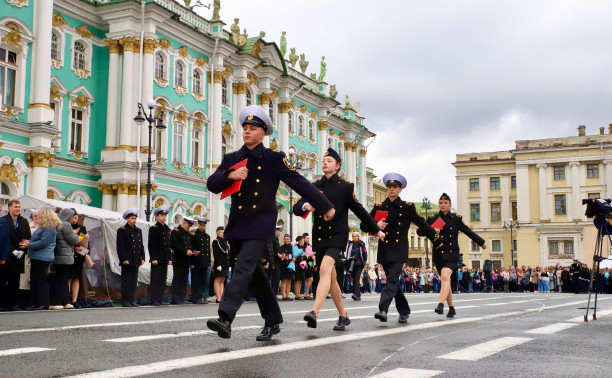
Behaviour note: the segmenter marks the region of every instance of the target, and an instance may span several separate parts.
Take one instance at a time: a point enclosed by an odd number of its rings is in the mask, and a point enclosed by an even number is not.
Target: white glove
[[[24,255],[24,251],[20,250],[13,250],[12,253],[17,259],[19,259]]]
[[[218,266],[217,269],[218,271],[222,271],[222,267],[220,266]]]

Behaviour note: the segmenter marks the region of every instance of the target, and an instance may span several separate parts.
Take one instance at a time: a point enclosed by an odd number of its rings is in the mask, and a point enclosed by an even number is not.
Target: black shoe
[[[75,309],[80,309],[84,307],[82,306],[77,302],[73,302],[72,304]]]
[[[317,326],[317,317],[315,312],[313,311],[311,311],[304,316],[304,320],[307,322],[307,326],[311,328],[316,328]]]
[[[346,317],[343,316],[339,316],[338,322],[337,323],[333,328],[334,331],[344,331],[347,325],[348,326],[351,322],[347,315]]]
[[[194,304],[198,304],[197,305],[208,303],[206,302],[205,302],[201,299],[196,299],[198,300],[194,300],[190,301]]]
[[[185,305],[186,303],[186,301],[172,301],[172,303],[170,304],[175,305]]]
[[[261,333],[256,337],[256,341],[267,341],[271,340],[272,336],[276,334],[280,333],[280,327],[279,325],[275,325],[273,326],[264,326],[264,327]]]
[[[353,294],[351,297],[354,301],[358,301],[361,299]]]
[[[409,314],[404,315],[400,314],[398,321],[398,323],[402,324],[407,323],[409,316]]]
[[[456,310],[455,312],[454,306],[449,306],[449,310],[447,314],[447,318],[453,318],[455,314],[456,316]]]
[[[207,321],[208,328],[212,330],[217,332],[219,337],[227,339],[231,338],[231,323],[220,318],[216,319],[211,319]]]
[[[305,297],[302,297],[304,296],[298,297],[296,295],[295,300],[305,300]]]
[[[219,300],[215,300],[216,303],[220,303],[220,301]]]
[[[122,302],[122,307],[126,308],[131,307],[133,307],[132,303],[124,302],[123,304]]]
[[[151,304],[150,302],[151,306],[161,307],[159,306],[163,305],[159,302],[151,302]]]
[[[385,311],[380,311],[376,313],[375,313],[374,317],[382,322],[387,322],[387,312]]]
[[[131,306],[134,307],[139,307],[139,306],[138,302],[135,302],[135,301],[131,303]]]
[[[285,297],[287,298],[284,298],[281,300],[286,301],[293,301],[293,299],[289,297]]]
[[[444,306],[444,304],[443,303],[439,303],[437,307],[435,308],[434,312],[438,314],[443,314]]]
[[[31,307],[31,311],[39,311],[48,310],[48,306],[38,306],[34,307],[35,306]]]

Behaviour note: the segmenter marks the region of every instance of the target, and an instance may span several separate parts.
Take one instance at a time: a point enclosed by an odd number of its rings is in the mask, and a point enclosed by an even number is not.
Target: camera
[[[587,206],[585,213],[586,218],[592,218],[596,216],[602,218],[612,218],[612,210],[611,199],[583,199],[582,204]]]

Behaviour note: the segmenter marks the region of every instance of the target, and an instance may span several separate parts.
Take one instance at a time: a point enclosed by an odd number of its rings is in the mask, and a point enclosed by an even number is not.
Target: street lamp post
[[[152,128],[153,130],[153,123],[157,129],[164,129],[167,127],[163,121],[163,111],[155,118],[153,114],[153,110],[155,107],[155,101],[151,99],[147,101],[147,106],[149,109],[148,117],[142,104],[138,102],[138,114],[134,117],[134,121],[138,124],[139,128],[145,120],[148,122],[149,133],[148,134],[148,149],[147,172],[147,181],[146,185],[147,193],[147,197],[145,213],[147,222],[150,222],[151,206],[151,169],[152,165],[151,156]]]
[[[510,229],[510,237],[511,257],[511,266],[514,266],[514,252],[513,233],[513,228],[518,229],[521,227],[517,219],[516,221],[511,218],[507,220],[509,221],[504,221],[504,229]],[[515,222],[517,223],[512,223]]]
[[[426,220],[428,217],[428,210],[431,209],[430,204],[428,197],[423,197],[423,202],[421,206],[421,209],[425,209],[426,215]],[[426,268],[429,268],[430,264],[429,253],[428,239],[425,239],[425,243],[426,261]]]

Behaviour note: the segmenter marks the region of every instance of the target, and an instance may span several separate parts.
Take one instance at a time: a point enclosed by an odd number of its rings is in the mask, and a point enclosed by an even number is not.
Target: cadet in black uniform
[[[193,255],[191,259],[191,279],[192,287],[190,301],[195,304],[204,304],[209,302],[207,301],[210,276],[211,258],[211,245],[210,236],[204,231],[209,220],[203,217],[196,217],[197,225],[197,229],[192,233],[191,240],[191,244]]]
[[[229,265],[229,245],[224,237],[224,226],[219,226],[216,230],[217,238],[212,242],[213,256],[213,268],[214,290],[216,297],[216,303],[220,303],[223,293],[225,285],[225,281],[228,276],[230,263]]]
[[[159,206],[154,212],[157,222],[149,228],[148,244],[149,256],[151,264],[150,285],[151,305],[156,306],[161,306],[164,302],[164,294],[166,285],[168,265],[172,265],[172,256],[170,242],[170,237],[171,231],[166,223],[169,207],[165,206]]]
[[[379,241],[377,257],[377,263],[382,265],[387,278],[387,282],[381,293],[379,305],[379,311],[374,316],[382,322],[386,322],[389,307],[394,298],[399,315],[398,323],[406,323],[410,313],[410,308],[407,300],[399,285],[400,276],[404,263],[408,263],[408,252],[409,248],[408,233],[411,223],[415,224],[420,232],[432,241],[436,238],[436,232],[418,214],[416,208],[412,202],[405,202],[398,196],[408,183],[405,177],[396,173],[388,173],[382,178],[387,188],[388,197],[380,204],[375,205],[370,214],[374,219],[377,211],[388,211],[386,218],[379,220],[378,225],[385,233],[385,241]],[[366,225],[362,224],[362,229],[367,232]]]
[[[173,254],[173,258],[172,303],[176,305],[185,304],[187,283],[190,264],[193,254],[191,246],[191,235],[189,231],[195,220],[184,216],[180,224],[171,231],[171,247]]]
[[[278,255],[280,249],[280,245],[279,238],[282,230],[282,226],[276,226],[275,237],[269,241],[268,246],[268,253],[266,256],[266,261],[263,263],[274,294],[277,295],[280,283],[280,259]]]
[[[118,256],[121,266],[121,283],[122,303],[123,307],[138,307],[134,297],[137,285],[138,268],[144,263],[145,255],[141,229],[136,226],[137,216],[139,210],[136,208],[130,208],[123,213],[123,218],[127,221],[126,225],[120,227],[117,231],[117,238],[116,243]]]
[[[266,252],[266,243],[274,237],[277,218],[276,194],[281,180],[310,201],[330,220],[334,214],[333,205],[311,184],[289,164],[283,152],[272,151],[262,145],[263,138],[273,133],[273,125],[267,112],[258,106],[247,106],[241,111],[239,119],[243,129],[244,146],[236,152],[225,155],[221,164],[207,180],[207,189],[214,193],[219,193],[237,180],[242,180],[240,191],[232,195],[229,219],[224,238],[230,241],[233,255],[237,257],[231,280],[224,293],[219,308],[219,319],[207,321],[208,328],[218,332],[219,337],[227,338],[231,337],[231,324],[250,287],[256,299],[265,323],[262,333],[256,337],[258,341],[270,340],[271,336],[280,332],[280,325],[283,320],[277,300],[272,290],[264,268],[259,264],[261,256]],[[245,167],[235,169],[231,167],[244,159],[248,159]]]
[[[320,278],[312,311],[303,316],[307,323],[308,327],[316,328],[318,314],[329,292],[332,298],[339,313],[339,319],[333,330],[343,331],[350,321],[344,308],[341,289],[338,283],[335,265],[346,248],[349,231],[348,220],[348,213],[349,209],[363,222],[365,231],[376,234],[383,240],[384,234],[356,198],[354,194],[354,184],[341,179],[337,173],[341,167],[341,159],[337,152],[330,148],[326,152],[322,162],[322,169],[324,176],[314,184],[331,202],[337,211],[333,221],[324,218],[323,211],[315,204],[308,203],[308,199],[300,199],[295,205],[293,210],[296,215],[300,216],[310,211],[314,211],[313,219],[312,244],[316,257]]]
[[[435,229],[439,236],[438,243],[434,245],[432,255],[434,263],[440,275],[441,281],[440,298],[440,302],[434,311],[439,314],[443,314],[444,301],[448,301],[449,309],[446,317],[453,317],[456,313],[453,305],[452,298],[451,276],[453,272],[457,270],[460,263],[458,236],[460,231],[462,232],[485,250],[487,247],[484,240],[463,223],[461,216],[450,212],[451,204],[451,198],[444,192],[439,199],[439,213],[429,217],[427,223],[431,225],[439,218],[443,220],[445,224],[442,229]]]

